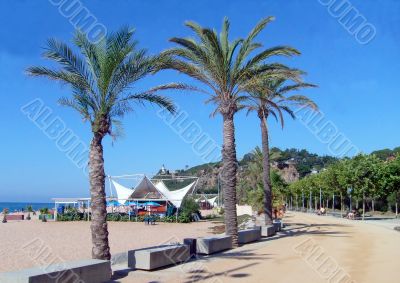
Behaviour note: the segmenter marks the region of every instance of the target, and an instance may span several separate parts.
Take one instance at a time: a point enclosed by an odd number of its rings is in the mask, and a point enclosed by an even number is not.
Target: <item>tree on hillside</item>
[[[385,160],[393,154],[393,151],[389,149],[380,149],[382,150],[378,150],[371,153],[372,154],[376,156],[378,158],[382,160]]]
[[[248,164],[242,177],[239,183],[237,192],[239,201],[242,203],[251,205],[254,211],[263,212],[264,195],[263,188],[263,154],[260,148],[256,147],[252,153],[253,158]],[[283,204],[282,201],[282,197],[286,192],[287,185],[279,173],[275,170],[271,170],[271,179],[272,193],[273,199],[275,206],[279,206]]]

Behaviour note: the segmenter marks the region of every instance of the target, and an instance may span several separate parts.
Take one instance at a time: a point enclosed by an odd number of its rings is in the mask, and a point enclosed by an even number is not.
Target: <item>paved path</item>
[[[293,282],[299,283],[320,282],[342,283],[351,282],[365,283],[372,282],[386,283],[400,282],[400,233],[390,229],[384,225],[376,225],[343,219],[298,213],[288,213],[285,220],[287,224],[285,231],[274,237],[252,244],[246,245],[234,250],[210,257],[169,268],[152,272],[136,271],[118,273],[114,282],[265,282],[277,283],[282,282],[288,283]]]

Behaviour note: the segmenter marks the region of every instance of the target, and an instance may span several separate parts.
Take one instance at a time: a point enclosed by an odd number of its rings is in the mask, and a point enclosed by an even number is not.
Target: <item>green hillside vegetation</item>
[[[389,157],[393,157],[400,153],[400,147],[397,147],[392,150],[390,149],[384,149],[375,151],[370,154],[372,154],[379,158],[379,159],[384,160],[388,159]]]
[[[350,198],[347,192],[348,188],[352,187],[353,208],[361,209],[363,201],[367,211],[396,211],[396,203],[400,203],[400,146],[393,149],[384,149],[375,151],[370,154],[361,154],[351,158],[340,159],[330,156],[321,156],[315,153],[311,153],[304,149],[300,150],[292,148],[283,150],[273,147],[270,153],[271,161],[281,163],[290,160],[295,161],[295,166],[300,174],[300,180],[291,184],[287,184],[276,169],[271,171],[271,177],[274,205],[280,205],[289,200],[292,206],[302,206],[302,193],[306,206],[309,205],[309,195],[311,191],[313,197],[312,204],[314,209],[317,197],[317,207],[319,207],[319,190],[322,190],[323,205],[345,210],[349,208]],[[252,205],[257,210],[262,211],[263,190],[262,175],[262,153],[257,149],[252,152],[244,155],[239,164],[239,182],[237,188],[237,198],[239,203]],[[180,175],[191,175],[209,178],[214,169],[220,167],[220,162],[199,165],[186,170],[180,170]],[[203,188],[205,192],[217,192],[217,188]],[[313,169],[319,172],[318,174],[310,174]],[[333,205],[333,195],[335,195],[335,201]]]
[[[270,151],[270,161],[275,162],[281,163],[286,161],[291,160],[295,161],[295,166],[301,177],[303,177],[310,173],[314,169],[318,171],[336,162],[338,159],[334,157],[326,155],[320,156],[317,154],[308,152],[306,149],[301,149],[301,150],[293,148],[282,150],[276,147],[272,147]],[[254,153],[247,153],[239,163],[241,166],[245,166],[254,159]]]

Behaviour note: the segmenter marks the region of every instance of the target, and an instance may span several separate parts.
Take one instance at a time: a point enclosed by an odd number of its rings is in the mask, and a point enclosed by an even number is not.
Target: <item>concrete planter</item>
[[[109,281],[111,277],[111,267],[109,261],[103,260],[89,259],[91,260],[84,260],[68,262],[41,267],[22,270],[21,271],[2,273],[0,275],[0,282],[5,283],[60,283],[58,282],[69,283],[81,282],[90,283],[97,283]]]
[[[261,233],[262,237],[270,237],[276,234],[275,226],[273,225],[270,225],[266,226],[261,226]]]
[[[238,238],[239,244],[244,244],[257,241],[261,238],[261,227],[257,227],[255,228],[238,231]]]
[[[128,267],[135,269],[151,270],[175,264],[186,261],[190,259],[190,251],[189,246],[185,245],[166,245],[164,246],[159,246],[135,250],[128,251]]]
[[[232,248],[232,237],[230,236],[225,235],[221,235],[219,236],[215,236],[200,238],[197,239],[197,253],[202,254],[211,254]]]

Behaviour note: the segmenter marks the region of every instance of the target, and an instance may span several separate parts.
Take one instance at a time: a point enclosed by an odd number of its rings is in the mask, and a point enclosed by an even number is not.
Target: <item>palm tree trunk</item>
[[[90,184],[91,204],[92,220],[91,224],[92,240],[92,258],[97,259],[109,260],[111,256],[108,240],[108,231],[106,219],[107,214],[106,207],[105,180],[103,149],[102,143],[103,135],[95,133],[90,146],[90,159],[89,163],[90,167]]]
[[[268,127],[266,121],[266,119],[263,114],[260,118],[261,130],[262,139],[263,161],[263,174],[264,196],[264,203],[263,205],[265,217],[264,222],[265,220],[265,225],[271,225],[273,221],[272,214],[272,193],[270,175],[269,140]]]
[[[223,114],[223,137],[222,160],[223,165],[222,170],[222,186],[224,201],[226,234],[232,236],[232,243],[233,247],[238,247],[238,227],[236,207],[236,184],[237,162],[236,156],[235,135],[233,113],[229,113],[227,114]]]

